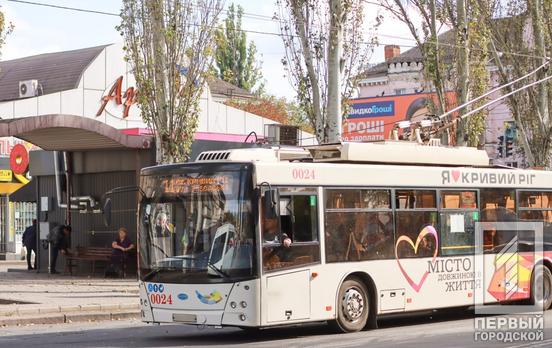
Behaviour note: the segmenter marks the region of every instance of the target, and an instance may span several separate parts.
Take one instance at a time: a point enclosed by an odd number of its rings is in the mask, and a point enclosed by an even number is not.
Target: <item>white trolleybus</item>
[[[203,152],[195,162],[151,167],[142,169],[140,187],[143,196],[139,208],[139,270],[142,320],[151,323],[182,323],[202,326],[256,328],[326,321],[345,333],[376,327],[376,318],[389,314],[474,305],[474,291],[484,289],[484,303],[529,299],[548,308],[552,301],[551,254],[545,249],[552,232],[552,172],[491,167],[486,152],[471,148],[451,148],[396,142],[377,143],[347,143],[306,148],[257,148]],[[526,272],[519,272],[516,293],[505,294],[505,274],[497,269],[485,269],[490,275],[482,283],[474,278],[475,222],[516,221],[544,221],[545,257],[522,264]],[[507,239],[499,230],[484,231],[483,249],[486,257],[494,258]]]

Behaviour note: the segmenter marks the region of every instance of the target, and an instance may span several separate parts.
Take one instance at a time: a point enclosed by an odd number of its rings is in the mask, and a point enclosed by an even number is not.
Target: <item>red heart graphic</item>
[[[410,276],[403,267],[398,256],[397,249],[398,251],[398,246],[401,242],[405,242],[411,246],[415,254],[417,254],[419,245],[422,239],[427,235],[432,235],[436,242],[435,247],[434,253],[431,262],[434,263],[438,253],[438,236],[437,232],[433,226],[425,226],[419,234],[416,240],[416,243],[413,242],[411,238],[405,235],[400,236],[397,240],[395,247],[395,254],[398,265],[405,278],[411,287],[418,293],[430,272],[426,270],[420,279],[416,283]]]
[[[460,177],[461,173],[459,172],[461,171],[455,170],[452,171],[452,176],[455,182],[457,182]]]

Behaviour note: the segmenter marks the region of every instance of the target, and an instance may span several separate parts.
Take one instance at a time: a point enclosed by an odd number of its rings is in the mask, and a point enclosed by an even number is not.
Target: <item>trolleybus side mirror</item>
[[[117,187],[108,191],[102,196],[102,200],[104,200],[104,204],[102,210],[104,220],[104,224],[108,227],[111,225],[112,203],[110,196],[114,194],[120,194],[130,192],[134,192],[138,191],[142,196],[145,196],[144,191],[140,187],[136,186],[126,186],[122,187]]]
[[[268,190],[266,191],[265,191],[261,199],[262,201],[263,209],[265,216],[269,218],[273,218],[277,217],[277,204],[278,200],[277,191],[275,190]]]
[[[108,227],[111,225],[112,209],[112,202],[111,198],[107,198],[103,206],[102,210],[104,221],[105,226]]]

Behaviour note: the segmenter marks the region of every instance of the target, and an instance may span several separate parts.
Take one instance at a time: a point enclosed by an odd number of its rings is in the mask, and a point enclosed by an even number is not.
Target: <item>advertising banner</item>
[[[421,121],[427,117],[429,112],[428,107],[431,98],[436,96],[432,93],[420,93],[416,94],[401,95],[355,99],[351,100],[349,113],[347,118],[343,121],[343,132],[342,137],[343,141],[377,141],[389,139],[389,135],[394,126],[398,122],[408,120],[415,122]],[[448,92],[447,97],[449,104],[453,104],[455,97],[453,92]]]

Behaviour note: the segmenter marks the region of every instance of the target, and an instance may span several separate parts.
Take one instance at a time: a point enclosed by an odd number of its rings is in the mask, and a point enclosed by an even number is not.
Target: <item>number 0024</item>
[[[293,179],[297,179],[314,180],[315,178],[315,171],[312,169],[293,169],[292,172]]]
[[[153,304],[172,304],[172,295],[168,295],[168,296],[164,294],[155,294],[155,293],[150,295],[150,302]]]

